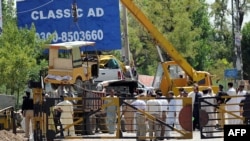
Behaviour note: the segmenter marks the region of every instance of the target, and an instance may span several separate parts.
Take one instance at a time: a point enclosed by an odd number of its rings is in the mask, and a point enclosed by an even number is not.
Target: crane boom
[[[161,65],[163,72],[164,75],[162,75],[162,72],[155,74],[160,74],[162,78],[156,78],[162,82],[158,83],[157,81],[157,85],[160,84],[160,88],[163,92],[163,93],[167,94],[167,91],[174,91],[176,92],[179,87],[186,87],[187,91],[192,89],[190,86],[191,84],[196,83],[200,86],[202,86],[201,89],[207,88],[208,87],[212,87],[212,88],[216,93],[218,90],[218,86],[213,86],[212,83],[212,77],[209,72],[203,71],[196,71],[186,60],[175,48],[163,35],[153,24],[138,7],[134,4],[133,0],[120,0],[121,2],[147,30],[152,36],[156,42],[157,43],[156,47],[160,46],[164,52],[168,54],[171,57],[172,61],[161,62]],[[184,73],[184,75],[182,74],[178,74],[181,68]],[[161,61],[163,61],[162,58]]]
[[[193,68],[182,56],[168,40],[164,37],[162,33],[159,32],[159,31],[152,23],[144,14],[133,2],[133,0],[121,0],[121,1],[123,4],[134,16],[149,32],[154,38],[160,46],[173,60],[174,61],[187,73],[187,75],[193,78],[196,71]]]

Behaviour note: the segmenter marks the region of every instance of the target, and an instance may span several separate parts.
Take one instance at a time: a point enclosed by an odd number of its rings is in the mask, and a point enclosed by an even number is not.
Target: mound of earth
[[[24,135],[18,134],[14,134],[12,131],[0,130],[0,141],[25,141],[26,139],[22,136]]]

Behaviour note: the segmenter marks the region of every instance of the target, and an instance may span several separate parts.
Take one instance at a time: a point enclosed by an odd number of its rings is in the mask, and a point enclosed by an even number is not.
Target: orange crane
[[[176,95],[178,93],[177,92],[180,87],[184,87],[187,91],[191,91],[192,87],[189,86],[196,82],[200,87],[200,89],[203,89],[208,87],[212,87],[213,91],[216,92],[218,91],[218,86],[214,86],[212,82],[212,76],[209,72],[203,71],[198,71],[193,68],[186,60],[175,48],[152,23],[139,8],[134,4],[133,0],[120,0],[122,3],[130,12],[147,30],[150,33],[157,43],[157,48],[160,47],[166,53],[171,57],[172,61],[165,61],[165,63],[162,59],[161,66],[162,73],[158,72],[158,81],[159,79],[158,85],[162,92],[163,92],[166,96],[168,91],[174,91]]]

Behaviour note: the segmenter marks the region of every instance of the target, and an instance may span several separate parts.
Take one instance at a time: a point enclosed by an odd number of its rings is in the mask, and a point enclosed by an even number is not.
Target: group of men
[[[182,129],[178,119],[179,117],[179,113],[182,107],[182,100],[176,97],[188,97],[192,98],[192,112],[193,130],[201,130],[204,132],[204,136],[209,137],[213,136],[214,125],[219,125],[215,128],[221,129],[226,124],[243,124],[243,120],[239,117],[243,116],[242,104],[245,99],[245,95],[248,93],[244,89],[244,85],[240,85],[237,89],[233,87],[233,82],[228,82],[228,91],[223,91],[223,85],[219,85],[219,89],[218,93],[213,93],[212,87],[208,87],[200,91],[198,84],[193,84],[193,90],[189,93],[182,88],[179,89],[179,94],[174,94],[172,90],[168,92],[168,98],[165,98],[162,94],[160,90],[146,94],[147,93],[142,93],[137,95],[137,99],[133,100],[127,100],[131,106],[136,107],[128,112],[126,108],[123,108],[123,112],[125,116],[125,120],[129,122],[129,125],[126,121],[127,132],[135,131],[139,141],[146,139],[144,138],[150,138],[150,140],[160,140],[165,138],[169,138],[173,128]],[[201,110],[206,112],[208,119],[207,123],[204,125],[200,125],[200,112]],[[126,113],[132,113],[133,110],[134,112],[131,119],[131,115],[126,117]],[[199,105],[200,99],[203,99],[203,102],[201,102],[201,106]],[[113,128],[116,124],[113,122]],[[148,131],[148,137],[146,136]],[[132,125],[136,125],[135,127]]]
[[[132,102],[131,101],[131,105],[135,107],[136,110],[134,112],[136,113],[134,114],[136,129],[136,136],[138,137],[137,141],[145,140],[146,138],[146,133],[149,132],[149,136],[150,140],[158,140],[163,139],[164,135],[168,135],[171,130],[168,126],[162,125],[161,121],[166,122],[172,125],[175,123],[175,110],[173,105],[175,105],[173,102],[175,101],[170,98],[168,100],[161,95],[163,94],[159,91],[157,91],[152,93],[146,94],[147,93],[142,93],[137,96],[137,99]],[[148,99],[146,98],[147,96],[152,98]],[[123,112],[127,113],[126,109],[124,109],[125,111]],[[172,92],[169,93],[173,96]],[[168,119],[167,116],[167,112],[168,114]],[[129,125],[127,126],[131,126],[133,125]]]
[[[142,141],[146,139],[147,131],[149,140],[161,140],[165,138],[169,138],[174,127],[181,130],[181,127],[178,119],[179,117],[179,113],[182,107],[182,101],[175,97],[188,97],[192,98],[192,104],[193,130],[196,129],[206,131],[206,136],[211,137],[213,136],[212,132],[214,130],[213,125],[218,124],[219,127],[223,128],[224,124],[243,124],[243,120],[236,117],[241,117],[245,115],[243,106],[246,101],[245,94],[246,96],[248,91],[244,90],[244,85],[239,85],[238,89],[235,89],[232,82],[228,82],[228,91],[223,91],[223,86],[219,84],[219,92],[215,95],[210,87],[201,91],[199,90],[199,86],[196,84],[193,85],[193,91],[189,92],[189,93],[182,88],[179,89],[179,94],[174,94],[173,90],[168,92],[168,98],[162,95],[161,91],[159,90],[138,94],[136,99],[127,99],[124,101],[132,106],[120,105],[121,107],[115,105],[110,105],[105,108],[108,130],[111,135],[116,131],[117,111],[119,107],[125,119],[127,132],[131,132],[136,131],[137,140]],[[29,125],[34,115],[34,109],[33,100],[30,96],[30,92],[26,92],[26,97],[24,97],[22,108],[22,112],[25,119],[26,127],[25,134],[28,138],[30,132]],[[61,110],[61,121],[65,127],[68,125],[73,123],[73,120],[69,124],[69,120],[63,121],[64,119],[73,119],[73,105],[73,104],[65,99],[53,108],[56,110]],[[200,124],[200,111],[202,110],[213,114],[208,114],[208,119],[219,119],[217,120],[209,120],[206,126]],[[74,126],[70,126],[69,130],[64,130],[64,135],[75,136]],[[117,98],[115,90],[112,89],[107,92],[109,98]],[[199,98],[205,98],[206,102],[202,102],[201,106],[199,106]],[[112,102],[112,99],[105,100],[105,104]],[[249,124],[249,117],[244,122]],[[222,96],[232,96],[234,97],[226,98]],[[205,103],[211,103],[211,105],[209,106]],[[225,111],[229,112],[225,115]],[[218,105],[216,106],[211,106],[212,105]],[[208,98],[213,97],[215,98]]]
[[[35,105],[33,99],[32,95],[31,97],[31,92],[27,91],[25,91],[26,95],[23,97],[22,110],[22,114],[24,118],[25,124],[25,138],[30,138],[30,134],[31,136],[33,132],[31,127],[33,127],[34,109]],[[65,128],[71,124],[73,123],[73,103],[70,101],[64,98],[67,96],[65,95],[61,97],[62,99],[55,107],[54,105],[54,109],[56,113],[60,113],[57,115],[60,115],[58,121],[62,127],[60,128]],[[70,126],[67,130],[63,130],[63,131],[61,136],[75,136],[75,131],[74,126]],[[44,115],[43,116],[44,120],[43,128],[45,131],[46,121],[46,111],[44,111]],[[49,94],[42,94],[43,102],[46,102],[46,98],[50,97],[47,95]],[[54,122],[55,126],[57,124],[55,120]]]

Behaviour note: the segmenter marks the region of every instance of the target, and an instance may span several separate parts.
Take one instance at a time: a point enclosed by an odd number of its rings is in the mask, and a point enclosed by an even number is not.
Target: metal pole
[[[122,17],[123,21],[123,30],[124,36],[123,34],[124,39],[123,37],[124,41],[124,53],[125,59],[124,57],[125,61],[124,59],[126,65],[130,65],[130,49],[129,44],[128,33],[128,29],[127,14],[127,10],[125,6],[123,4],[122,8],[123,18]]]
[[[236,55],[236,49],[237,51],[235,44],[235,36],[234,32],[235,34],[234,28],[235,30],[234,22],[235,18],[234,20],[234,9],[233,0],[231,0],[231,4],[232,16],[232,42],[233,40],[232,44],[235,52],[235,57]],[[235,61],[233,63],[234,68],[236,68],[236,59],[234,59]]]

